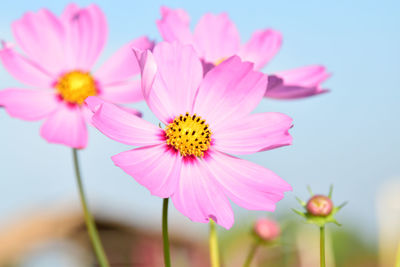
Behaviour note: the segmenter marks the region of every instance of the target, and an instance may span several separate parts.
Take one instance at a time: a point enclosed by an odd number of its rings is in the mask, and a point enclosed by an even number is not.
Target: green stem
[[[254,257],[258,247],[260,244],[261,240],[258,238],[257,237],[257,241],[254,242],[251,247],[248,254],[245,262],[243,266],[244,267],[249,267]]]
[[[400,242],[399,240],[398,248],[397,248],[396,263],[395,267],[400,267]]]
[[[169,243],[168,232],[168,203],[169,199],[168,198],[164,198],[163,202],[162,219],[162,227],[163,245],[164,259],[165,267],[169,267],[171,266],[170,253]]]
[[[220,267],[219,253],[218,242],[217,234],[216,230],[216,226],[215,222],[211,219],[210,220],[209,242],[209,246],[210,254],[211,266],[214,267]]]
[[[95,225],[94,220],[88,208],[86,199],[82,182],[81,177],[78,159],[77,149],[73,149],[73,156],[75,173],[80,195],[81,202],[83,209],[85,222],[90,238],[93,247],[98,261],[101,267],[109,267],[109,264],[106,255],[102,246],[100,238]]]
[[[320,229],[320,267],[325,267],[325,226],[321,226]]]

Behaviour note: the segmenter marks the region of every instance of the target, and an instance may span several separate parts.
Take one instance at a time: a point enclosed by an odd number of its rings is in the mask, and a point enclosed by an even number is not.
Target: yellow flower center
[[[181,115],[176,117],[165,129],[167,140],[167,144],[172,146],[179,151],[182,156],[189,156],[193,155],[199,157],[203,157],[205,151],[207,151],[210,145],[211,137],[211,132],[207,123],[200,117],[195,114],[193,115],[186,113],[185,115]]]
[[[57,82],[55,86],[63,100],[70,103],[75,104],[79,104],[79,105],[83,104],[86,98],[90,96],[94,96],[98,94],[95,81],[89,72],[73,71],[67,73],[60,78]]]
[[[222,57],[224,58],[221,58],[215,62],[215,66],[217,66],[226,60],[228,58]]]

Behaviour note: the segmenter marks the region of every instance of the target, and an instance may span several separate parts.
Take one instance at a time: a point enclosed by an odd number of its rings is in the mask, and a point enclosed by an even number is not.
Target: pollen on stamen
[[[203,157],[205,151],[207,151],[210,145],[211,139],[211,132],[209,128],[209,125],[205,123],[205,120],[202,120],[201,117],[195,114],[191,115],[188,112],[184,115],[180,115],[175,118],[165,129],[166,136],[166,140],[167,144],[173,147],[178,150],[182,156],[190,156]]]

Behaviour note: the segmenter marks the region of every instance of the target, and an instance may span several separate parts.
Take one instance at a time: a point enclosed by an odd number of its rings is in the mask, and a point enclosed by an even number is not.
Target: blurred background
[[[318,256],[317,228],[305,224],[289,209],[300,208],[294,197],[308,198],[306,186],[310,185],[315,193],[327,193],[330,184],[334,184],[333,202],[338,204],[348,200],[348,204],[337,216],[343,227],[329,225],[328,266],[393,266],[396,248],[400,235],[400,141],[399,136],[400,86],[400,2],[396,1],[217,1],[105,1],[74,1],[80,6],[97,3],[108,17],[109,39],[99,61],[100,64],[121,46],[134,38],[145,35],[157,41],[161,40],[155,22],[160,16],[159,8],[164,5],[174,8],[184,8],[192,17],[192,27],[205,12],[227,12],[238,28],[244,43],[255,30],[269,27],[280,31],[284,37],[282,49],[264,70],[268,73],[313,64],[324,64],[333,75],[324,85],[331,93],[301,100],[287,101],[263,100],[256,112],[277,111],[290,115],[294,120],[294,127],[291,131],[295,142],[291,146],[243,157],[273,170],[290,183],[294,188],[279,204],[275,213],[247,211],[233,204],[237,222],[229,232],[219,227],[221,245],[225,266],[241,266],[250,240],[249,233],[254,219],[267,216],[280,221],[283,226],[282,246],[260,250],[254,264],[260,266],[317,266]],[[93,261],[82,218],[79,199],[73,170],[71,149],[58,145],[50,145],[38,135],[41,122],[28,122],[10,118],[4,110],[0,110],[0,266],[90,266]],[[155,197],[112,163],[110,156],[130,148],[110,140],[91,127],[88,148],[80,152],[84,183],[92,210],[98,220],[107,250],[116,266],[162,266],[160,233],[162,200]],[[169,219],[175,266],[208,266],[207,225],[191,222],[171,205]],[[2,1],[0,20],[0,39],[12,42],[11,23],[28,11],[35,11],[45,7],[59,15],[70,1]],[[16,86],[24,87],[16,81],[0,65],[0,89]],[[132,105],[142,111],[146,120],[158,123],[144,103]]]

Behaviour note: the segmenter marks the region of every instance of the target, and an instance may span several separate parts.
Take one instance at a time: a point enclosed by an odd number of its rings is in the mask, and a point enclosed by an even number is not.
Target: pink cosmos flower
[[[161,7],[161,19],[157,21],[158,28],[164,40],[170,42],[176,41],[186,44],[191,44],[203,60],[206,71],[233,55],[238,55],[243,60],[253,62],[256,70],[263,68],[275,55],[279,51],[282,41],[282,37],[280,33],[272,29],[260,30],[255,32],[247,43],[241,45],[238,31],[226,13],[217,15],[206,13],[200,20],[192,33],[190,29],[190,19],[188,14],[184,10],[180,9],[173,10],[166,7]],[[320,84],[326,80],[330,75],[326,71],[324,66],[314,65],[276,73],[270,76],[270,80],[265,95],[266,97],[278,99],[293,99],[305,97],[327,92],[327,90],[321,88]]]
[[[253,163],[234,157],[228,154],[244,155],[271,149],[290,144],[292,139],[288,132],[292,125],[292,119],[281,113],[267,113],[249,114],[262,99],[268,80],[266,75],[253,70],[253,63],[243,62],[235,55],[211,70],[203,77],[202,63],[191,45],[161,42],[155,46],[154,51],[136,52],[140,64],[142,76],[142,90],[147,104],[160,121],[167,126],[163,129],[108,103],[98,105],[95,97],[89,97],[86,101],[91,108],[96,111],[92,119],[94,126],[107,136],[122,143],[140,147],[112,156],[114,163],[144,186],[154,195],[164,198],[171,197],[176,208],[193,221],[206,222],[211,218],[225,228],[230,228],[234,222],[233,213],[228,198],[246,209],[274,211],[276,202],[283,198],[285,191],[291,190],[291,186],[271,171]]]
[[[12,24],[13,34],[18,45],[26,55],[22,55],[14,50],[11,45],[3,43],[3,48],[0,52],[0,58],[5,68],[17,79],[23,83],[34,88],[28,89],[11,88],[0,91],[0,106],[4,106],[8,113],[14,117],[31,121],[45,119],[40,131],[43,138],[52,143],[57,143],[76,148],[84,148],[87,143],[87,134],[86,123],[90,117],[90,111],[84,104],[85,97],[97,95],[104,101],[123,103],[139,101],[143,99],[140,86],[140,81],[131,79],[134,75],[138,75],[140,71],[139,67],[131,50],[132,45],[141,49],[149,49],[154,45],[145,36],[132,41],[124,46],[113,55],[96,71],[92,75],[91,70],[105,44],[107,37],[107,29],[106,18],[100,9],[95,5],[91,5],[85,8],[80,8],[74,4],[69,4],[58,18],[47,9],[42,9],[35,13],[29,12]]]

